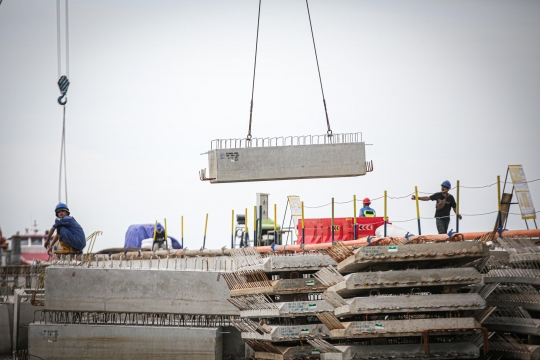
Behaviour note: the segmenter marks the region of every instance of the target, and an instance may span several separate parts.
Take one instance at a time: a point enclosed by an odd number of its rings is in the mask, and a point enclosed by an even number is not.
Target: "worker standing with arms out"
[[[359,217],[374,217],[377,215],[376,214],[375,210],[370,207],[371,202],[369,198],[365,197],[363,201],[363,208],[360,209],[360,212]]]
[[[441,192],[438,192],[430,196],[426,196],[418,197],[418,200],[425,201],[436,201],[436,210],[435,214],[436,222],[437,229],[439,234],[447,234],[448,228],[450,221],[450,213],[452,208],[456,214],[456,202],[453,196],[447,192],[451,189],[451,184],[448,180],[444,180],[441,185]],[[412,200],[416,200],[416,196],[412,195]],[[458,214],[458,217],[461,221],[462,216]]]
[[[55,209],[56,218],[55,223],[50,230],[47,236],[44,246],[48,249],[48,252],[51,256],[53,247],[58,241],[61,248],[53,252],[58,255],[71,254],[80,254],[86,245],[86,241],[84,232],[82,228],[74,218],[70,216],[70,212],[66,204],[60,202]],[[49,243],[51,236],[54,234],[55,230],[58,232],[51,243]]]

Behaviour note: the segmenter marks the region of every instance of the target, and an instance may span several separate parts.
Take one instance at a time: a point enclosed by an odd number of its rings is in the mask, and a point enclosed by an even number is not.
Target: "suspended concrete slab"
[[[236,289],[232,289],[230,292],[230,297],[256,294],[279,295],[306,293],[320,293],[325,291],[328,286],[322,283],[317,278],[298,278],[296,279],[289,279],[271,280],[259,283],[255,282],[253,283],[239,284]]]
[[[344,329],[334,329],[330,331],[330,338],[335,339],[358,338],[394,337],[411,336],[420,336],[424,331],[429,330],[431,335],[448,335],[448,330],[457,330],[454,333],[470,332],[475,330],[468,330],[466,329],[479,328],[480,324],[473,318],[434,318],[430,319],[389,320],[346,322],[342,323]]]
[[[387,296],[381,296],[359,297],[344,300],[349,304],[337,308],[333,311],[336,317],[364,314],[389,313],[411,313],[418,312],[479,310],[485,308],[486,302],[479,294],[473,293],[467,293],[465,294],[447,294],[425,295]]]
[[[322,324],[305,324],[303,325],[293,325],[289,326],[281,325],[270,325],[271,329],[269,333],[260,334],[259,332],[242,332],[242,339],[267,341],[276,342],[303,340],[319,338],[328,338],[329,334],[328,328]]]
[[[324,300],[316,300],[312,301],[284,302],[272,304],[276,307],[269,309],[261,309],[243,310],[239,313],[242,318],[246,317],[251,318],[262,318],[285,317],[310,316],[323,312],[334,311],[334,307]]]
[[[350,360],[373,359],[425,359],[426,355],[419,348],[419,344],[397,344],[393,345],[371,345],[335,346],[341,353],[322,353],[320,359],[323,360]],[[480,351],[474,344],[467,342],[459,342],[455,343],[430,343],[430,356],[437,359],[477,359],[480,355]]]
[[[388,246],[365,246],[358,249],[354,255],[350,256],[338,264],[337,270],[341,273],[349,273],[358,271],[374,265],[383,264],[390,269],[394,268],[408,262],[417,266],[431,266],[436,262],[441,262],[457,264],[463,264],[479,258],[489,256],[489,248],[483,243],[479,241],[460,241],[458,242],[436,243],[410,244],[411,245]]]
[[[208,180],[212,183],[222,183],[301,179],[362,176],[373,167],[366,164],[365,145],[360,132],[349,134],[335,134],[331,137],[324,135],[269,138],[254,138],[249,141],[241,139],[214,140],[208,153],[208,178],[205,169],[201,171],[200,176],[201,180]]]
[[[312,346],[304,346],[288,347],[274,346],[275,350],[280,353],[275,353],[260,351],[255,351],[255,358],[263,360],[279,360],[302,359],[312,359],[319,358],[320,353],[317,349]]]
[[[328,288],[328,291],[333,291],[343,297],[349,297],[368,292],[374,289],[390,289],[410,287],[422,287],[445,286],[465,285],[482,283],[482,276],[475,268],[442,268],[440,269],[431,269],[409,270],[359,273],[350,274],[345,276],[346,280]]]

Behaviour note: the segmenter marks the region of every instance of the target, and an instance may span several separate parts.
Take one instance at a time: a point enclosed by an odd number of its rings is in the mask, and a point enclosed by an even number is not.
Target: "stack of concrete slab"
[[[483,326],[494,332],[494,336],[490,339],[490,348],[492,353],[500,354],[503,358],[514,359],[540,359],[540,249],[537,245],[540,241],[536,239],[518,238],[513,239],[503,238],[497,240],[497,244],[504,251],[497,251],[497,256],[492,256],[484,267],[484,285],[481,291],[484,295],[490,310],[483,320]]]
[[[330,266],[337,266],[336,262],[328,255],[303,253],[291,256],[276,256],[262,257],[249,249],[236,250],[233,255],[238,271],[222,274],[230,289],[231,302],[240,310],[240,319],[235,321],[235,325],[242,334],[242,338],[253,350],[253,356],[257,359],[320,359],[320,350],[306,343],[307,340],[329,338],[329,330],[316,315],[333,311],[335,307],[321,298],[322,294],[328,287],[327,279],[313,276],[320,270]]]
[[[169,264],[167,269],[162,258],[160,268],[137,262],[131,265],[129,260],[102,262],[99,268],[96,263],[75,263],[71,261],[61,262],[47,268],[45,280],[45,297],[43,309],[36,313],[34,322],[29,325],[29,354],[44,359],[70,359],[83,357],[89,359],[137,359],[160,358],[219,360],[230,358],[242,359],[245,354],[245,346],[238,331],[231,323],[239,314],[238,309],[228,302],[229,290],[220,275],[220,271],[179,269],[174,259],[166,260]]]
[[[372,245],[359,248],[353,252],[338,243],[328,251],[338,263],[336,269],[321,270],[315,276],[330,287],[323,293],[323,298],[335,307],[334,311],[317,315],[329,330],[329,339],[316,339],[309,342],[321,352],[321,359],[336,360],[387,358],[405,358],[476,359],[480,354],[480,348],[468,340],[471,336],[482,331],[480,324],[472,315],[486,308],[486,303],[481,295],[472,291],[482,280],[482,276],[474,267],[463,267],[463,265],[488,256],[490,251],[486,245],[478,241],[405,244],[382,246]],[[329,276],[329,273],[340,273],[341,281]]]

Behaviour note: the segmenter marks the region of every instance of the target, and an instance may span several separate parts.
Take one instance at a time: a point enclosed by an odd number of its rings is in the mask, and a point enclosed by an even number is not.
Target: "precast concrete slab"
[[[443,268],[439,269],[431,269],[409,270],[355,273],[346,275],[344,281],[328,288],[329,291],[333,291],[343,297],[348,297],[367,292],[373,289],[388,289],[410,287],[441,286],[446,285],[464,285],[481,283],[482,279],[482,275],[474,268]]]
[[[255,351],[255,359],[274,360],[285,360],[308,359],[320,359],[320,352],[315,348],[311,346],[307,346],[285,347],[276,346],[276,348],[282,353],[278,354],[267,352],[261,352]]]
[[[373,345],[363,346],[359,345],[355,346],[336,346],[342,353],[325,353],[321,354],[321,360],[351,360],[384,359],[425,359],[427,358],[424,352],[419,350],[419,344],[400,344],[396,345]],[[473,344],[466,342],[458,343],[430,343],[430,358],[443,359],[475,359],[479,357],[480,353],[479,349]]]
[[[388,313],[406,313],[438,311],[454,311],[477,310],[482,309],[486,306],[486,302],[479,294],[473,293],[467,293],[465,294],[447,294],[425,295],[384,296],[357,297],[352,299],[344,300],[349,304],[337,308],[333,311],[336,317],[363,314]]]
[[[220,328],[196,328],[145,326],[114,326],[82,324],[78,325],[68,324],[42,324],[34,323],[29,325],[29,344],[28,353],[45,360],[63,359],[163,359],[208,360],[222,360],[222,336]]]
[[[282,295],[304,293],[313,293],[324,292],[328,286],[322,283],[317,278],[297,278],[295,279],[288,279],[272,280],[268,282],[272,285],[270,286],[262,286],[248,287],[248,285],[244,288],[232,290],[229,292],[231,297],[237,296],[259,294],[278,295]]]
[[[334,307],[324,300],[316,300],[312,301],[285,302],[275,303],[274,302],[275,308],[271,309],[262,309],[244,310],[240,312],[240,317],[255,318],[289,317],[304,316],[311,316],[323,312],[334,311]]]
[[[352,273],[373,265],[384,264],[389,268],[407,263],[432,263],[437,261],[446,262],[450,262],[458,264],[472,261],[481,257],[487,257],[489,254],[489,249],[486,245],[479,241],[461,241],[457,242],[437,243],[409,244],[411,245],[388,246],[364,246],[356,250],[354,254],[338,264],[337,270],[342,273]]]
[[[11,353],[12,345],[12,336],[13,332],[12,330],[13,308],[13,304],[7,303],[0,303],[0,339],[3,339],[0,342],[0,354]]]
[[[490,316],[481,324],[491,331],[496,331],[506,333],[517,333],[527,335],[532,335],[536,336],[540,335],[540,319],[524,318],[515,318],[496,316]]]
[[[366,174],[365,144],[362,142],[350,143],[299,146],[272,146],[222,149],[208,151],[208,160],[209,178],[211,183],[222,183],[256,181],[340,177],[360,176]]]
[[[493,354],[495,356],[502,356],[503,359],[536,360],[540,360],[540,345],[534,345],[518,344],[503,342],[493,341],[489,341],[489,354]]]
[[[540,269],[530,269],[532,268],[522,269],[515,268],[513,269],[494,269],[489,271],[484,277],[484,283],[508,283],[525,284],[537,286],[540,286]]]
[[[487,306],[500,307],[511,307],[513,308],[520,307],[527,310],[540,311],[540,294],[493,294],[488,297],[487,302]]]
[[[336,266],[337,264],[329,255],[321,254],[317,254],[315,255],[306,255],[284,256],[273,256],[262,259],[262,263],[245,267],[242,267],[242,270],[262,270],[268,273],[286,272],[295,271],[316,271],[328,266]]]
[[[270,325],[271,331],[268,333],[261,334],[257,332],[242,332],[242,339],[256,340],[276,342],[304,340],[318,338],[327,338],[329,335],[329,330],[324,324],[305,324],[303,325]]]
[[[45,284],[45,310],[127,312],[165,313],[203,315],[239,315],[239,310],[227,301],[229,297],[229,290],[225,282],[221,277],[220,272],[200,271],[180,271],[86,268],[48,267],[46,271]]]
[[[330,338],[334,339],[357,338],[393,337],[410,336],[420,336],[424,330],[430,330],[430,334],[434,335],[447,334],[446,330],[454,329],[458,332],[469,332],[465,329],[477,328],[481,325],[473,318],[434,318],[432,319],[387,320],[346,322],[342,323],[345,329],[335,329],[330,331]]]

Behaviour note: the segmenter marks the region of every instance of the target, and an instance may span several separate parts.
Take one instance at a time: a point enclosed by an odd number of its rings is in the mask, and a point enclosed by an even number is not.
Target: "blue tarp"
[[[140,249],[143,240],[149,238],[153,238],[154,228],[154,224],[137,224],[135,225],[131,225],[126,232],[125,238],[125,242],[124,247],[139,247]],[[171,241],[173,249],[180,249],[182,248],[179,242],[174,238],[168,234],[167,234]],[[158,228],[163,228],[159,222],[158,224]]]

